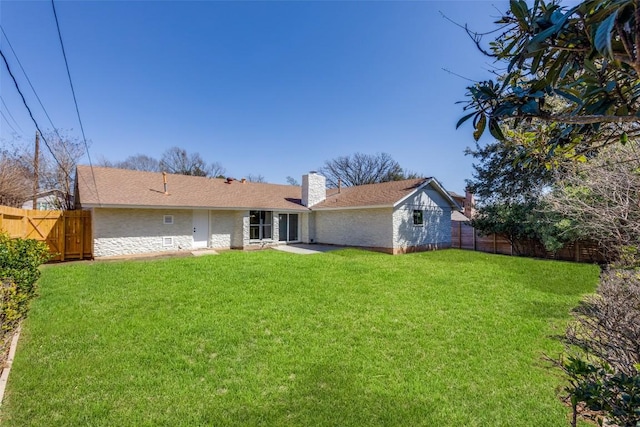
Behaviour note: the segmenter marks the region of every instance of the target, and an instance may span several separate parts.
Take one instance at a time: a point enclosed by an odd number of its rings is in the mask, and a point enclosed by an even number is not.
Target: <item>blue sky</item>
[[[229,176],[263,175],[268,182],[284,183],[288,175],[300,180],[302,174],[320,167],[328,159],[359,152],[374,154],[386,151],[406,169],[438,178],[448,190],[463,192],[464,180],[471,177],[472,161],[463,151],[473,143],[471,126],[454,129],[463,109],[456,101],[464,100],[465,88],[469,83],[443,69],[477,80],[489,78],[490,60],[479,53],[463,31],[442,17],[441,13],[482,32],[493,28],[492,22],[509,7],[507,1],[341,2],[85,1],[57,0],[56,7],[84,127],[94,164],[102,158],[117,161],[140,152],[158,158],[169,147],[178,146],[224,165]],[[49,1],[4,1],[0,1],[0,22],[56,128],[69,129],[72,136],[81,135]],[[16,134],[25,143],[33,140],[35,130],[4,66],[0,62],[0,112],[0,138],[7,145]],[[3,36],[0,45],[41,128],[51,128]]]

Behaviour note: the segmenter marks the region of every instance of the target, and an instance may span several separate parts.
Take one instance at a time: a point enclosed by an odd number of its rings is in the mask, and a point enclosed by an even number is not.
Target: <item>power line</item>
[[[16,53],[3,27],[0,24],[0,29],[4,37],[18,64],[28,83],[46,116],[54,131],[60,140],[63,139],[59,133],[57,127],[53,123],[48,113],[36,91],[30,79]],[[70,153],[67,153],[71,158]]]
[[[88,145],[87,143],[84,129],[80,114],[76,96],[71,76],[68,62],[61,33],[59,22],[55,6],[54,0],[51,0],[52,7],[60,43],[70,85],[74,103],[79,123],[90,168],[98,201],[100,204],[100,200],[91,158]]]
[[[37,92],[20,60],[3,27],[0,24],[0,29],[20,68],[44,113],[52,127],[53,131],[61,142],[60,145],[66,154],[68,159],[71,160],[74,158],[65,144],[63,143],[64,139],[59,132],[58,128],[54,124],[51,118],[43,104]],[[57,161],[66,176],[70,179],[70,173]],[[44,142],[45,140],[44,135],[40,132]],[[52,151],[49,146],[47,147],[51,153]],[[86,155],[89,155],[88,150]],[[86,141],[85,143],[85,149],[86,147]]]
[[[12,72],[8,62],[4,54],[0,48],[0,54],[10,75],[26,109],[27,109],[28,113],[36,128],[42,137],[42,139],[52,156],[61,169],[70,180],[70,177],[68,173],[56,156],[43,135],[43,134],[28,105],[15,77]]]
[[[13,131],[13,132],[17,134],[18,133],[14,127],[11,124],[6,117],[4,113],[0,109],[0,116],[4,119],[7,124]]]
[[[24,132],[15,119],[11,113],[3,98],[0,95],[0,100],[4,106],[7,112],[13,121],[15,125],[19,128],[21,132]],[[14,130],[15,132],[15,129]]]

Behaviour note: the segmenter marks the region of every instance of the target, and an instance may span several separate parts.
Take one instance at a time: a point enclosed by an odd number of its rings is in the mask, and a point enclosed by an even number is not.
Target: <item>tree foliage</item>
[[[323,166],[318,171],[327,178],[327,187],[338,187],[339,183],[343,186],[352,186],[370,184],[414,178],[419,175],[405,171],[388,153],[379,153],[375,155],[356,153],[348,156],[342,156],[326,161]]]
[[[638,156],[624,150],[637,151],[636,137],[640,136],[640,0],[584,0],[571,7],[562,7],[558,1],[535,0],[530,8],[524,0],[510,0],[510,11],[497,21],[500,34],[484,49],[481,34],[468,32],[482,51],[496,60],[497,78],[469,86],[464,115],[457,124],[472,120],[476,142],[487,130],[505,146],[488,147],[484,155],[490,160],[490,150],[511,150],[510,145],[517,145],[514,169],[536,160],[555,167],[558,159],[577,159],[585,164],[559,171],[552,184],[556,189],[550,197],[539,197],[564,226],[564,233],[583,233],[619,255],[619,268],[603,275],[598,292],[576,312],[576,318],[566,335],[571,358],[558,362],[570,379],[568,389],[574,411],[573,426],[579,402],[605,413],[607,425],[640,426],[639,330],[640,294],[638,287],[638,250],[640,246],[638,204],[640,189]],[[515,141],[506,129],[534,130],[542,128],[541,137],[524,143]],[[523,173],[522,185],[526,184],[529,174]]]
[[[545,209],[544,196],[555,183],[555,174],[541,159],[533,157],[524,162],[520,160],[524,153],[524,146],[539,138],[544,134],[519,128],[514,130],[506,129],[511,141],[497,141],[487,144],[476,143],[475,149],[467,149],[466,153],[474,158],[474,166],[473,178],[467,181],[467,189],[474,194],[476,201],[476,211],[471,222],[475,229],[486,235],[495,233],[505,237],[511,242],[515,254],[522,254],[525,248],[529,253],[531,248],[540,256],[544,256],[547,251],[556,251],[569,241],[578,237],[573,233],[568,233],[566,229],[567,223],[556,213]]]
[[[101,162],[101,166],[133,170],[153,172],[160,172],[160,162],[154,158],[144,154],[137,154],[127,157],[125,160],[117,162],[112,162],[106,159]]]
[[[85,143],[78,138],[70,136],[67,133],[59,131],[53,131],[45,134],[43,140],[48,142],[46,150],[40,149],[41,153],[38,172],[40,189],[49,190],[56,189],[61,191],[63,195],[63,200],[55,200],[59,205],[55,207],[62,210],[73,209],[74,205],[72,198],[73,192],[73,175],[76,167],[79,161],[86,153]]]
[[[536,0],[530,8],[524,0],[511,0],[510,9],[497,23],[500,27],[499,36],[489,44],[488,50],[482,47],[483,35],[468,31],[480,49],[495,59],[500,70],[496,79],[480,82],[468,88],[467,113],[460,120],[457,126],[472,118],[476,141],[488,129],[495,138],[502,141],[508,139],[501,128],[506,124],[510,125],[548,123],[547,139],[540,141],[536,149],[549,157],[562,156],[584,159],[590,149],[618,141],[625,142],[628,138],[639,134],[638,117],[640,110],[640,86],[637,81],[640,68],[640,8],[637,0],[585,0],[572,7],[563,7],[556,1]],[[558,109],[548,102],[553,98],[562,99],[563,107]]]
[[[76,166],[86,152],[85,143],[78,138],[70,135],[68,131],[55,129],[40,136],[40,143],[38,155],[37,186],[37,193],[52,190],[59,190],[62,196],[60,199],[52,200],[56,209],[72,209],[73,177]],[[25,142],[21,141],[12,151],[3,150],[2,158],[4,162],[3,166],[14,175],[11,180],[14,184],[19,179],[24,189],[21,193],[20,202],[16,201],[12,205],[20,207],[27,200],[33,197],[34,182],[36,178],[35,148],[33,141]],[[6,199],[4,204],[8,204]]]
[[[573,231],[586,236],[598,243],[602,251],[609,254],[609,259],[617,259],[627,265],[640,265],[640,142],[634,140],[625,145],[610,146],[602,150],[597,157],[584,164],[576,164],[574,169],[559,174],[554,190],[546,198],[549,211],[558,213],[569,220]]]
[[[17,155],[6,150],[0,150],[0,205],[15,207],[21,207],[24,201],[28,199],[31,195],[33,187],[33,177],[32,172],[29,168],[22,160],[21,156]]]
[[[224,167],[220,164],[216,162],[208,163],[201,157],[199,153],[189,153],[184,149],[176,146],[170,148],[164,152],[160,160],[145,154],[138,154],[128,157],[124,160],[115,162],[105,159],[100,162],[100,166],[133,170],[153,172],[158,172],[162,171],[170,173],[195,176],[222,177],[226,172]]]
[[[467,180],[467,188],[473,194],[480,207],[493,203],[527,203],[538,200],[543,192],[554,183],[554,173],[544,162],[534,157],[525,162],[520,160],[525,153],[525,147],[529,141],[536,139],[542,134],[530,131],[517,131],[509,130],[510,142],[495,141],[487,144],[476,143],[475,148],[468,148],[465,153],[474,158],[472,179]]]
[[[199,153],[193,153],[189,154],[186,150],[178,147],[172,147],[163,153],[159,164],[160,170],[170,173],[195,176],[202,176],[215,177],[224,174],[225,170],[219,163],[208,163],[202,159]]]
[[[266,181],[265,177],[263,175],[259,174],[248,174],[246,179],[247,179],[248,182],[259,183],[265,183]]]
[[[287,176],[286,179],[287,184],[289,185],[296,186],[300,186],[300,185],[299,181],[291,176]]]
[[[593,411],[598,411],[606,415],[608,425],[636,427],[640,424],[640,273],[632,269],[613,269],[603,273],[597,294],[589,296],[574,312],[574,320],[567,331],[565,339],[570,348],[569,357],[556,363],[567,373],[569,380],[567,390],[570,394],[574,413],[572,425],[577,426],[578,403],[582,402]]]

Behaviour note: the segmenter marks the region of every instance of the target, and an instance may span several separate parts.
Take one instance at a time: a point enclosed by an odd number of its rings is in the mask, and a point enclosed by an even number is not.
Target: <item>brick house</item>
[[[77,166],[75,198],[77,208],[92,210],[94,253],[95,257],[206,248],[223,249],[248,249],[290,243],[320,243],[368,248],[393,254],[451,247],[451,212],[460,208],[446,190],[432,177],[358,186],[327,189],[325,177],[314,172],[304,175],[301,186],[255,183],[239,180],[187,176],[97,167]]]

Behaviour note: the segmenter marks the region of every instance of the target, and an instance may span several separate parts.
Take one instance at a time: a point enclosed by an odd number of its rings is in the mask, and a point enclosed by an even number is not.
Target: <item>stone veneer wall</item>
[[[231,242],[231,247],[235,249],[241,249],[249,245],[249,211],[247,210],[245,211],[239,211],[235,212],[234,219],[234,231]]]
[[[162,209],[133,209],[93,208],[93,218],[94,256],[97,257],[171,251],[191,249],[193,241],[192,232],[192,210]],[[168,224],[163,223],[164,215],[174,215],[174,224]],[[173,237],[173,246],[163,246],[163,237]]]
[[[315,210],[315,242],[322,244],[329,244],[353,246],[358,246],[377,249],[386,249],[391,250],[393,246],[392,208],[373,208],[371,209],[327,210]]]
[[[234,228],[236,221],[236,217],[238,213],[234,211],[214,211],[209,212],[209,228],[210,232],[209,247],[214,248],[227,249],[231,248],[236,234],[242,230]]]

